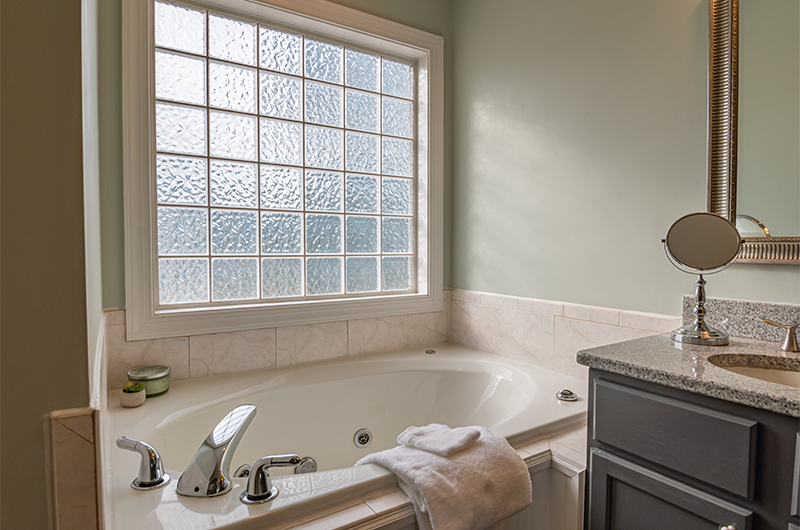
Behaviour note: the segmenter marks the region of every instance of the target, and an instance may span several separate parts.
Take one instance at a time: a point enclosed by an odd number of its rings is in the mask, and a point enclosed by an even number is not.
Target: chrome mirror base
[[[687,325],[677,329],[672,332],[671,337],[674,342],[684,343],[697,345],[716,346],[727,345],[729,342],[729,337],[727,333],[708,326],[701,322],[699,326],[692,324]]]

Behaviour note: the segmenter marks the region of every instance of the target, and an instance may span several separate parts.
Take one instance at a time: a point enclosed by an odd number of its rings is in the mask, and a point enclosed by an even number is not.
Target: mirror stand
[[[721,345],[726,345],[730,342],[728,334],[724,332],[707,325],[704,321],[706,311],[704,306],[706,298],[705,293],[705,286],[706,282],[701,273],[696,281],[695,298],[695,306],[693,313],[695,316],[693,323],[689,324],[677,329],[672,332],[672,340],[676,342],[700,345],[716,346]]]

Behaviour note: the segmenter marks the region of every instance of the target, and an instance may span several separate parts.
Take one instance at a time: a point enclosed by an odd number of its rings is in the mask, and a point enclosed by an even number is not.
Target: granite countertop
[[[730,344],[726,346],[702,346],[674,343],[667,333],[589,349],[578,352],[577,362],[588,367],[628,376],[663,385],[800,418],[800,389],[761,380],[737,374],[714,365],[707,359],[712,356],[725,354],[756,355],[760,357],[741,357],[735,361],[756,362],[762,367],[782,367],[794,370],[800,369],[800,353],[784,352],[780,350],[780,343],[734,337],[730,337]]]

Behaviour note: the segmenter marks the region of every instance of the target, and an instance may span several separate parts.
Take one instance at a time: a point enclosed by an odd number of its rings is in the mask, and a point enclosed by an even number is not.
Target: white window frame
[[[125,215],[126,326],[128,340],[135,340],[182,336],[437,311],[442,310],[443,265],[444,55],[441,37],[321,0],[191,0],[196,6],[259,19],[301,32],[305,32],[404,58],[414,63],[417,72],[416,233],[416,293],[386,294],[368,297],[282,302],[263,300],[256,304],[162,309],[158,307],[157,238],[155,172],[155,121],[153,0],[123,0],[123,116]]]

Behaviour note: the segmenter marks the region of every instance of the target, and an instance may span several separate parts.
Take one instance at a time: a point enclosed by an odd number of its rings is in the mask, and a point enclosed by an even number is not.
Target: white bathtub
[[[558,401],[554,394],[563,387],[585,392],[586,382],[499,357],[450,344],[436,346],[433,356],[418,349],[275,369],[174,382],[166,395],[148,400],[141,408],[125,409],[119,406],[116,392],[110,393],[103,425],[105,519],[107,530],[138,529],[193,529],[219,528],[231,524],[237,529],[264,528],[394,485],[394,475],[374,465],[351,467],[364,455],[396,446],[396,436],[408,426],[438,422],[454,427],[480,424],[507,438],[513,446],[582,424],[586,414],[586,395],[571,403]],[[319,465],[318,473],[301,475],[272,474],[282,493],[274,502],[248,507],[238,501],[245,479],[235,479],[234,491],[215,499],[188,499],[175,495],[177,480],[204,439],[221,418],[238,404],[256,404],[257,413],[234,455],[231,472],[242,464],[251,464],[264,455],[291,453],[313,457]],[[122,435],[146,441],[160,451],[165,469],[173,478],[165,488],[149,492],[136,492],[128,486],[138,471],[138,455],[116,448],[112,442]],[[374,438],[368,448],[357,448],[352,440],[356,430],[369,428]]]

